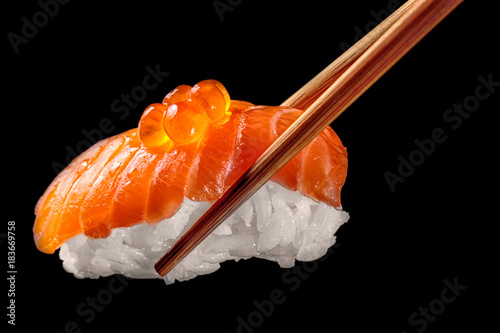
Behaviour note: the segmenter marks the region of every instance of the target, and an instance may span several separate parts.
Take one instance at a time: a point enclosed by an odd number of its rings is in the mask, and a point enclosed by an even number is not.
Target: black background
[[[63,332],[67,323],[73,321],[82,332],[128,331],[138,324],[146,331],[183,330],[187,331],[244,332],[300,331],[343,332],[379,331],[390,332],[452,332],[470,329],[485,331],[498,326],[493,319],[498,310],[490,302],[497,303],[494,253],[498,252],[494,228],[498,221],[496,203],[497,129],[496,115],[500,96],[500,87],[454,130],[443,119],[446,110],[474,95],[479,75],[500,82],[498,39],[499,31],[493,8],[482,7],[479,1],[465,1],[331,125],[349,151],[349,172],[341,200],[352,218],[337,233],[338,246],[326,260],[299,267],[303,275],[280,269],[277,264],[258,259],[226,263],[214,274],[165,287],[163,280],[131,280],[91,317],[75,311],[93,297],[104,296],[114,277],[80,281],[64,271],[58,256],[39,253],[33,243],[31,231],[35,204],[55,175],[52,162],[65,163],[67,146],[75,148],[85,137],[82,131],[96,129],[103,118],[109,118],[115,128],[107,136],[135,127],[142,111],[178,85],[195,83],[211,77],[224,83],[233,99],[248,100],[256,104],[278,105],[341,54],[340,43],[354,44],[357,29],[364,32],[376,20],[370,12],[384,10],[395,0],[347,2],[233,1],[232,11],[225,11],[221,20],[212,2],[104,2],[72,1],[59,7],[59,11],[15,53],[6,35],[10,32],[21,34],[24,15],[29,21],[41,6],[34,0],[4,4],[4,76],[2,126],[4,191],[2,233],[7,233],[7,220],[16,221],[16,326],[8,329],[34,328],[40,332]],[[406,158],[418,148],[413,141],[428,139],[435,128],[442,128],[447,138],[392,192],[383,175],[387,171],[398,173],[399,155]],[[170,73],[123,121],[111,108],[111,103],[142,83],[148,66]],[[408,317],[441,297],[445,279],[468,287],[431,322],[410,325]],[[283,294],[268,316],[259,315],[254,301],[268,303],[272,292]],[[4,284],[2,307],[6,313],[8,284]],[[239,317],[257,327],[239,328]],[[5,238],[2,238],[2,253],[6,253]]]

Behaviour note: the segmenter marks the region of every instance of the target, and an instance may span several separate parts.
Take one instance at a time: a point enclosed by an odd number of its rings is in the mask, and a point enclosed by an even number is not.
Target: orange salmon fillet
[[[286,107],[255,106],[247,102],[233,100],[229,109],[230,115],[222,122],[211,125],[203,138],[198,142],[182,145],[169,144],[164,147],[149,148],[141,145],[136,128],[97,143],[72,161],[53,181],[39,200],[35,208],[36,217],[33,229],[35,243],[40,252],[53,253],[68,239],[83,232],[87,237],[100,238],[108,236],[113,228],[128,227],[142,222],[156,223],[175,214],[182,204],[185,197],[197,201],[207,201],[219,199],[224,192],[304,111]],[[340,193],[347,174],[347,153],[339,138],[331,128],[327,128],[273,177],[272,180],[291,190],[297,190],[315,200],[323,202],[335,207],[340,207]]]

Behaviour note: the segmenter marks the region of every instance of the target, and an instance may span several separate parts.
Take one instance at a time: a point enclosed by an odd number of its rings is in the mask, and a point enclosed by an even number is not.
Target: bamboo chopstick
[[[328,87],[365,51],[390,27],[418,0],[408,0],[391,15],[384,20],[354,45],[341,55],[306,84],[285,101],[281,105],[305,110],[308,107],[317,99],[321,96]]]
[[[165,275],[240,206],[279,170],[335,119],[365,91],[444,18],[464,0],[415,0],[410,2],[403,11],[399,12],[397,18],[391,21],[391,25],[377,38],[348,66],[344,66],[340,75],[307,109],[225,193],[206,212],[154,266],[160,275]],[[297,104],[302,100],[310,100],[311,92],[295,100]],[[307,86],[303,91],[310,91]]]

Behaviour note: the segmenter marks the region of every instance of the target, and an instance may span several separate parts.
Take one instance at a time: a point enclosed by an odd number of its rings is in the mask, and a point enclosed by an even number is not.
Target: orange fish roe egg
[[[140,140],[145,146],[150,147],[155,147],[163,145],[169,141],[169,138],[166,133],[163,125],[164,119],[164,115],[168,107],[168,106],[159,103],[155,103],[147,107],[140,119],[138,127],[138,135]]]
[[[230,103],[229,95],[223,85],[219,82],[215,80],[204,80],[192,87],[189,96],[189,100],[198,103],[207,113],[211,121],[214,122],[221,120],[224,116],[229,107]]]
[[[200,139],[204,135],[208,128],[210,123],[210,119],[206,112],[195,103],[191,103],[190,100],[169,105],[164,118],[164,128],[169,138],[177,144],[187,144]]]
[[[191,90],[191,86],[187,85],[179,85],[178,87],[174,89],[165,96],[162,103],[165,104],[169,105],[174,104],[178,102],[184,101],[188,99],[189,94]]]
[[[224,85],[220,82],[212,79],[207,81],[212,81],[222,93],[224,97],[226,105],[225,113],[226,112],[227,112],[230,106],[231,101],[230,96],[227,90]]]

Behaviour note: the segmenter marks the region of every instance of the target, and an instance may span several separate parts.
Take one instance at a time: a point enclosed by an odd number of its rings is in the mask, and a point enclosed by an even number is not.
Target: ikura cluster
[[[219,82],[215,80],[205,80],[198,83],[192,87],[187,85],[180,85],[165,96],[162,103],[154,103],[147,107],[140,119],[138,129],[139,138],[144,145],[148,147],[158,147],[172,142],[179,145],[186,144],[196,141],[203,137],[211,123],[217,122],[223,119],[230,106],[230,98],[228,93],[224,86]]]

